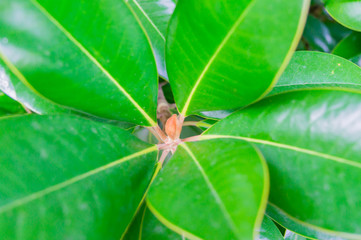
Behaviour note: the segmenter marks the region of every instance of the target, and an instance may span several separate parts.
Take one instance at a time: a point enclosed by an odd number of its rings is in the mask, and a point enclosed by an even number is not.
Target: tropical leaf
[[[250,145],[243,141],[223,139],[181,144],[175,154],[156,178],[149,191],[147,202],[150,209],[157,218],[170,229],[190,239],[253,239],[257,237],[263,216],[268,193],[268,172],[261,155]]]
[[[161,223],[152,213],[146,205],[147,204],[143,204],[142,208],[141,208],[128,231],[124,237],[120,240],[132,240],[136,239],[143,240],[181,240],[179,239],[187,240],[184,237],[174,232]]]
[[[5,93],[0,92],[0,117],[9,115],[13,115],[26,113],[24,109],[20,104],[4,94]]]
[[[309,46],[312,50],[316,50],[326,52],[331,52],[331,50],[335,47],[336,43],[336,42],[326,24],[311,15],[309,15],[307,19],[307,22],[304,31],[303,36],[309,45]]]
[[[357,31],[361,31],[361,1],[359,0],[324,0],[326,9],[331,16],[337,21],[341,24],[353,30]]]
[[[157,75],[155,61],[147,38],[128,1],[123,0],[87,1],[77,1],[65,0],[57,3],[51,0],[12,0],[0,2],[0,30],[1,34],[0,49],[0,63],[6,76],[0,79],[0,86],[3,91],[17,99],[36,112],[44,113],[53,112],[57,110],[62,112],[70,109],[108,119],[126,121],[149,126],[156,125]],[[48,105],[55,105],[48,110]]]
[[[285,240],[306,240],[308,239],[291,231],[287,230],[285,234]]]
[[[143,25],[151,41],[157,64],[158,70],[159,75],[163,77],[164,79],[168,79],[165,63],[165,44],[167,28],[169,20],[173,12],[176,5],[176,0],[130,0],[129,2]]]
[[[297,0],[289,1],[285,0],[269,1],[263,0],[223,1],[219,0],[187,1],[182,0],[178,3],[170,23],[166,48],[167,71],[178,108],[183,115],[195,114],[205,111],[233,109],[246,105],[256,100],[265,94],[281,75],[296,47],[305,23],[309,2],[308,0]]]
[[[361,68],[360,68],[351,62],[335,55],[317,52],[305,51],[300,51],[295,53],[288,66],[278,82],[269,95],[276,94],[287,91],[304,89],[315,88],[344,88],[361,90]]]
[[[361,54],[361,43],[360,45],[361,39],[361,33],[357,32],[353,32],[336,46],[332,53],[339,56],[349,59],[354,62],[360,66],[361,66],[361,62],[358,61],[359,57]]]
[[[260,236],[259,234],[258,240],[283,240],[283,237],[281,233],[277,227],[273,222],[271,219],[266,216],[264,216],[260,231]]]
[[[119,239],[121,235],[133,217],[143,197],[152,176],[157,154],[156,146],[144,143],[124,130],[110,125],[102,124],[76,117],[64,116],[45,116],[30,115],[22,117],[11,117],[0,120],[0,160],[1,164],[0,173],[3,184],[0,185],[0,238],[5,240],[58,239]]]
[[[239,111],[222,120],[206,132],[202,139],[226,138],[246,140],[257,145],[265,156],[270,170],[271,187],[269,204],[275,207],[279,213],[286,215],[299,225],[307,227],[319,232],[348,239],[361,239],[361,226],[357,223],[361,222],[361,202],[360,198],[361,190],[357,185],[361,180],[361,117],[361,92],[354,90],[308,90],[306,91],[294,91],[269,97],[249,107]],[[268,215],[290,230],[315,238],[307,232],[293,230],[292,226],[286,225],[284,219],[277,214],[267,211]]]

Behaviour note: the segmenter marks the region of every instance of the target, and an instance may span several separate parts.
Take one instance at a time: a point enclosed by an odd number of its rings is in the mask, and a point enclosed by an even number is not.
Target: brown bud
[[[165,131],[167,135],[168,135],[170,139],[175,140],[179,139],[181,133],[183,121],[182,122],[179,118],[178,119],[176,114],[173,114],[167,121],[165,125]]]

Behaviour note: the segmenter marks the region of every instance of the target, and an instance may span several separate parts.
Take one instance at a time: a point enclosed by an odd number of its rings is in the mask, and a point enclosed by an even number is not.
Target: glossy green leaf
[[[161,223],[152,213],[146,205],[147,204],[143,204],[142,208],[141,208],[128,231],[126,235],[120,240],[136,240],[134,239],[143,240],[186,240],[186,238],[174,232]]]
[[[11,117],[0,120],[0,160],[1,164],[0,173],[1,178],[0,189],[0,235],[2,240],[81,239],[119,239],[121,235],[131,220],[144,195],[152,176],[157,154],[157,147],[143,142],[120,128],[76,117],[64,116],[47,116],[29,115],[22,117]]]
[[[266,0],[234,0],[230,1],[214,0],[190,1],[180,0],[178,3],[170,23],[166,48],[166,58],[168,75],[178,108],[183,115],[196,114],[203,111],[234,109],[248,104],[256,100],[266,93],[281,75],[296,47],[305,23],[308,8],[310,0],[279,0],[270,2]]]
[[[26,113],[24,109],[20,104],[4,94],[5,93],[0,92],[0,117],[9,115],[13,115]]]
[[[361,52],[360,54],[354,57],[350,58],[350,61],[354,62],[356,64],[361,67]]]
[[[348,28],[352,29],[356,31],[361,31],[361,1],[359,0],[324,0],[325,4],[325,6],[329,14],[337,21]]]
[[[145,125],[156,125],[157,75],[155,61],[149,42],[128,1],[123,0],[87,1],[77,1],[65,0],[57,3],[51,0],[7,0],[0,3],[0,70],[3,74],[0,80],[0,88],[9,95],[17,99],[36,112],[47,113],[56,111],[67,112],[71,109],[103,118],[130,122]]]
[[[298,234],[289,234],[293,237],[300,237],[299,233],[301,233],[305,236],[309,236],[313,237],[309,239],[326,240],[351,240],[348,238],[343,238],[339,236],[332,235],[323,231],[320,231],[311,226],[303,224],[299,224],[301,223],[296,219],[286,213],[282,211],[274,205],[270,203],[267,207],[267,212],[268,214],[273,216],[279,220],[286,229],[293,229],[291,230],[295,232]],[[292,232],[288,230],[287,230],[287,232]]]
[[[353,90],[309,90],[305,91],[295,91],[269,97],[247,108],[241,110],[224,119],[208,130],[205,139],[224,137],[242,139],[256,144],[265,156],[270,171],[271,187],[269,204],[276,207],[279,214],[267,211],[268,215],[284,226],[295,232],[290,226],[285,224],[284,219],[278,216],[282,213],[299,225],[308,227],[317,231],[347,239],[361,239],[361,233],[361,201],[361,189],[359,185],[361,178],[361,92]],[[304,235],[309,233],[297,231]]]
[[[291,231],[287,230],[285,234],[285,240],[306,240],[308,239]]]
[[[330,54],[306,51],[300,51],[295,53],[288,66],[278,82],[269,95],[276,94],[282,92],[301,89],[318,88],[340,88],[357,89],[361,90],[361,68],[349,61],[343,58]]]
[[[129,2],[132,6],[135,12],[139,18],[145,29],[151,41],[157,64],[158,71],[159,75],[168,80],[165,63],[165,44],[167,28],[169,20],[173,12],[176,5],[175,0],[130,0]]]
[[[263,216],[268,194],[268,171],[261,155],[250,145],[244,141],[224,139],[214,140],[183,144],[179,146],[175,154],[164,167],[151,186],[147,199],[148,206],[153,213],[161,222],[174,231],[191,239],[253,239],[257,236]]]
[[[339,56],[349,59],[357,57],[361,54],[361,33],[355,32],[351,34],[339,43],[335,48],[332,53]]]
[[[281,233],[277,227],[273,222],[271,219],[266,216],[264,216],[260,231],[260,236],[259,234],[258,240],[283,240],[283,237]]]
[[[312,50],[316,50],[326,52],[330,52],[334,48],[336,44],[336,40],[332,36],[330,31],[326,25],[318,19],[314,17],[310,14],[307,19],[307,22],[304,31],[303,36],[309,45],[309,46]]]

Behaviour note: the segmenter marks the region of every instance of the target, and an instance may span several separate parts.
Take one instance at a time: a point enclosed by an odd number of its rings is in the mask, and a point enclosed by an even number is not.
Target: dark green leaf
[[[0,235],[3,240],[78,239],[119,239],[125,229],[131,220],[146,190],[152,175],[157,153],[157,147],[142,142],[124,130],[116,127],[70,116],[44,116],[30,115],[22,117],[11,117],[0,120],[0,160],[1,164],[0,173],[1,178],[0,189]]]
[[[283,240],[283,237],[281,233],[277,227],[273,222],[271,219],[266,216],[264,216],[260,231],[260,236],[259,234],[258,240]]]
[[[131,122],[144,125],[156,125],[157,76],[156,67],[150,44],[127,0],[111,0],[79,1],[64,0],[60,2],[49,0],[8,0],[0,2],[0,30],[1,34],[0,49],[0,64],[4,70],[0,69],[6,75],[0,78],[0,86],[7,94],[14,97],[36,112],[47,113],[57,111],[67,111],[71,109],[104,118]]]
[[[247,140],[256,144],[260,148],[266,159],[270,170],[271,188],[269,204],[276,207],[278,212],[285,214],[299,225],[304,226],[323,233],[349,239],[361,239],[361,233],[361,204],[360,200],[361,192],[359,185],[361,181],[361,93],[354,90],[309,90],[307,91],[295,91],[270,97],[237,112],[224,119],[208,130],[205,139],[225,137]],[[277,214],[267,211],[268,215],[284,226],[294,231],[293,226],[286,225],[284,219]],[[304,235],[310,234],[308,232],[296,231]]]
[[[145,203],[138,213],[125,237],[120,240],[133,240],[137,239],[142,240],[178,240],[185,239],[180,235],[174,232],[161,223],[152,213],[146,205]]]
[[[242,1],[236,0],[226,1],[218,0],[186,1],[179,1],[170,23],[166,49],[167,70],[178,108],[183,115],[195,114],[205,111],[232,109],[246,105],[261,97],[280,76],[287,64],[299,40],[305,21],[310,0],[279,0],[271,2],[267,0],[248,0]]]
[[[306,224],[301,223],[296,219],[281,210],[275,206],[270,204],[269,204],[267,208],[267,210],[268,214],[273,216],[282,222],[283,226],[289,229],[293,229],[291,230],[298,233],[303,233],[303,235],[308,236],[312,236],[312,239],[325,240],[349,240],[351,239],[342,238],[338,236],[332,235],[329,234],[323,231],[320,231],[314,228],[314,226],[309,226]],[[302,237],[298,234],[295,234],[288,230],[287,231],[290,236],[288,237]]]
[[[303,36],[309,45],[309,46],[312,50],[316,50],[326,52],[331,52],[331,50],[335,47],[336,43],[336,42],[327,26],[322,22],[318,19],[314,17],[311,15],[309,15],[307,21],[303,35]]]
[[[361,69],[357,66],[349,61],[337,56],[325,53],[305,51],[301,51],[295,53],[288,66],[278,82],[269,95],[276,94],[282,92],[301,89],[316,88],[338,88],[361,89]]]
[[[182,144],[157,177],[151,187],[147,199],[148,206],[153,213],[161,222],[174,231],[191,239],[252,239],[257,236],[263,216],[268,193],[268,172],[262,158],[252,146],[243,141],[223,139]]]
[[[361,31],[361,1],[359,0],[324,0],[326,9],[333,18],[340,23],[345,26],[356,31]]]
[[[151,41],[157,64],[159,75],[166,79],[169,79],[166,72],[165,59],[165,39],[168,23],[171,15],[176,5],[175,0],[130,0],[129,2],[132,6],[135,12],[139,18],[145,29]]]
[[[22,114],[26,112],[25,111],[21,104],[20,104],[4,94],[5,93],[0,92],[0,117],[10,115]]]
[[[361,33],[355,32],[351,34],[339,43],[335,48],[332,53],[339,56],[343,57],[347,59],[350,59],[357,56],[361,54]]]

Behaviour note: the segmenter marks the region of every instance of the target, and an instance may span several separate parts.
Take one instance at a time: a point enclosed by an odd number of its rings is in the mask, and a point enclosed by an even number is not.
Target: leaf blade
[[[267,167],[262,163],[261,156],[249,145],[241,141],[225,140],[213,140],[189,144],[185,147],[180,147],[153,184],[148,195],[147,202],[150,209],[157,218],[170,229],[191,239],[241,239],[246,236],[250,238],[257,235],[263,216],[264,206],[268,194]],[[219,152],[209,151],[216,142],[223,151],[223,157]],[[213,229],[212,233],[208,231],[205,225]],[[250,197],[246,199],[240,197],[246,195]],[[168,197],[162,195],[166,192]],[[249,181],[244,180],[249,177]]]
[[[135,212],[145,192],[152,174],[157,150],[155,146],[143,143],[125,131],[113,126],[67,116],[31,116],[8,118],[0,121],[1,127],[8,130],[0,135],[1,141],[8,144],[2,144],[0,156],[3,167],[1,171],[3,178],[8,184],[0,184],[0,193],[2,197],[0,203],[0,231],[6,239],[46,239],[48,235],[55,239],[74,238],[98,239],[96,238],[112,239],[120,236]],[[17,146],[12,143],[18,141],[27,144],[24,146]],[[22,131],[22,136],[18,135],[14,128]],[[35,215],[37,222],[31,221]],[[6,149],[10,144],[12,149]],[[91,146],[96,143],[95,147]]]

